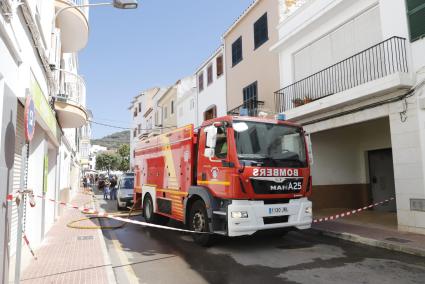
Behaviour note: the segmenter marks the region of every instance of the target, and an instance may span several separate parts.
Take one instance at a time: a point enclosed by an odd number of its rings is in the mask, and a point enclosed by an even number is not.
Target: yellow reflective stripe
[[[186,192],[172,190],[162,189],[157,189],[158,192],[163,192],[172,194],[182,196],[186,196],[189,194]]]
[[[223,185],[228,186],[230,185],[230,181],[204,181],[198,180],[197,183],[199,184],[216,185]]]

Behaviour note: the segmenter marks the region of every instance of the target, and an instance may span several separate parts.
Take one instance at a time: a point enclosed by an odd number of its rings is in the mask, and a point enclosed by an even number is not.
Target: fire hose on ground
[[[123,228],[128,222],[121,221],[121,224],[112,226],[113,225],[91,225],[93,226],[85,225],[76,225],[81,222],[94,220],[109,219],[109,217],[100,215],[95,211],[91,211],[84,209],[80,212],[87,215],[94,215],[71,221],[67,225],[67,227],[75,229],[100,229],[111,230]],[[116,213],[109,213],[117,217],[125,217],[128,219],[131,217],[139,216],[142,214],[139,210],[135,210],[136,206],[140,204],[141,199],[139,198],[133,205],[130,209],[128,213],[114,212]],[[94,200],[98,199],[91,190],[90,192],[84,192],[84,194],[91,195]],[[86,205],[93,202],[88,202],[83,205],[84,208],[87,208]],[[136,215],[131,213],[136,212]]]

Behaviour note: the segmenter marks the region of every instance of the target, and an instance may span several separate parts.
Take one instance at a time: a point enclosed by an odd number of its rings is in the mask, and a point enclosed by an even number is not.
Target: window
[[[198,86],[199,92],[202,92],[204,89],[204,82],[203,73],[202,71],[200,75],[199,73],[198,80]]]
[[[174,101],[171,101],[171,115],[174,114]]]
[[[141,103],[139,103],[138,106],[138,111],[141,112]]]
[[[193,98],[190,100],[190,104],[189,109],[192,110],[195,108],[195,101]]]
[[[410,37],[412,42],[420,39],[424,37],[425,35],[425,4],[423,0],[407,0],[408,19],[409,23],[410,31]]]
[[[259,47],[268,40],[268,28],[267,17],[267,13],[266,13],[258,19],[254,24],[254,44],[256,50]]]
[[[167,107],[164,107],[164,119],[166,119],[168,114],[166,113],[168,112]]]
[[[250,85],[244,88],[243,91],[243,107],[248,111],[248,115],[252,116],[256,116],[257,112],[258,105],[257,88],[257,82],[255,82]]]
[[[216,69],[217,67],[216,74],[217,78],[221,76],[224,72],[223,71],[223,57],[221,54],[220,56],[216,58]]]
[[[141,124],[138,124],[138,132],[140,135],[141,131]]]
[[[207,68],[207,85],[209,85],[213,83],[213,67],[211,63]]]
[[[242,37],[239,37],[232,45],[232,66],[234,66],[238,64],[243,59],[242,54]]]
[[[222,126],[217,128],[217,136],[215,150],[215,155],[217,158],[224,159],[227,157],[228,148],[227,145],[227,131],[226,127]]]
[[[137,108],[135,108],[134,111],[134,117],[138,116],[137,115]]]
[[[137,129],[134,129],[133,134],[134,139],[137,135]]]
[[[240,131],[235,131],[235,142],[239,160],[245,160],[248,164],[261,162],[263,167],[303,167],[307,164],[304,138],[301,128],[285,125],[279,125],[266,123],[242,121],[234,121],[233,125],[240,124],[246,126]]]
[[[215,105],[211,106],[204,112],[204,121],[212,119],[217,117],[217,109]]]

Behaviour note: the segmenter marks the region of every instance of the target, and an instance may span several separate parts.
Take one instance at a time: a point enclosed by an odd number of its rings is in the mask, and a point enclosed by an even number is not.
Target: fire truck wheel
[[[146,222],[151,223],[163,225],[167,223],[170,219],[166,217],[161,215],[155,214],[153,211],[153,203],[152,199],[150,195],[146,195],[143,201],[143,214],[146,221]]]
[[[190,230],[194,231],[203,232],[209,232],[208,216],[207,213],[204,202],[202,200],[198,200],[193,203],[190,209],[189,222],[189,226]],[[195,242],[203,246],[211,246],[215,241],[215,237],[210,234],[199,234],[193,233],[193,238]]]

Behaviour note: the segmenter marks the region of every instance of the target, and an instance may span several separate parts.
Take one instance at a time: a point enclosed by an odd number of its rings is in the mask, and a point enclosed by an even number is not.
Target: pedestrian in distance
[[[87,178],[85,175],[83,178],[83,186],[84,192],[87,188],[87,181],[88,183]]]
[[[109,180],[107,179],[105,180],[104,195],[104,199],[107,200],[108,200],[108,196],[110,195],[110,184],[111,184]]]
[[[114,175],[111,179],[110,184],[111,182],[110,189],[111,191],[110,196],[111,200],[116,200],[117,198],[117,177],[115,176]]]
[[[88,191],[90,189],[91,185],[91,181],[89,176],[87,174],[86,181],[86,186],[85,191]]]
[[[94,178],[93,174],[90,175],[90,180],[91,188],[93,189],[95,181]]]

